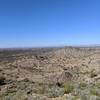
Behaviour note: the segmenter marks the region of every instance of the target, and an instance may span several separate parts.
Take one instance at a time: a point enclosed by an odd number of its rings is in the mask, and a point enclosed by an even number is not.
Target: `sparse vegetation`
[[[64,86],[64,93],[67,94],[71,93],[72,92],[74,88],[72,84],[70,83],[66,83],[62,86]]]
[[[100,63],[98,62],[100,58],[100,49],[98,48],[80,48],[66,47],[64,48],[57,48],[37,49],[17,50],[0,51],[0,100],[68,100],[100,100],[100,77],[99,79],[100,73]],[[88,61],[92,60],[91,61],[91,62]]]
[[[82,89],[87,88],[87,84],[84,82],[80,82],[79,84],[79,88]]]
[[[90,76],[92,78],[93,78],[97,76],[97,73],[93,70],[92,69]]]
[[[96,90],[98,89],[92,88],[90,90],[90,94],[95,96],[99,96],[100,98],[100,91]]]

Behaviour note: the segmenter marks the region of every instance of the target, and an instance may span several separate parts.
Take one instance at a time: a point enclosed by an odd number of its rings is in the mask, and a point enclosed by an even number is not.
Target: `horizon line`
[[[0,47],[0,49],[30,49],[34,48],[32,49],[39,48],[55,48],[68,47],[100,47],[100,44],[81,44],[79,45],[62,45],[48,46],[17,46],[13,47],[15,46],[7,47]]]

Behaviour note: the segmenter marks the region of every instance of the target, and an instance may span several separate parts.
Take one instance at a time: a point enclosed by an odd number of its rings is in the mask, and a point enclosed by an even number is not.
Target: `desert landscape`
[[[33,48],[25,49],[1,49],[0,52],[0,100],[100,100],[100,48],[98,47],[62,47],[60,48],[43,48],[31,49]]]

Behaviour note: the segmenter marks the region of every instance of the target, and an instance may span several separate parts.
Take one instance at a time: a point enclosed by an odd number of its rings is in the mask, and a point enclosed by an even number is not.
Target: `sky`
[[[100,0],[0,0],[0,48],[17,47],[37,47],[52,46],[56,46],[75,45],[89,45],[100,44]]]

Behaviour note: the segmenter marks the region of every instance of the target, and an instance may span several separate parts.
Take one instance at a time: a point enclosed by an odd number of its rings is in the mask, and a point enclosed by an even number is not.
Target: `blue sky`
[[[96,44],[100,44],[100,0],[0,0],[0,47],[31,47],[48,46],[52,46],[71,45],[81,45]]]

